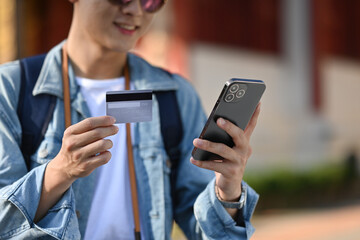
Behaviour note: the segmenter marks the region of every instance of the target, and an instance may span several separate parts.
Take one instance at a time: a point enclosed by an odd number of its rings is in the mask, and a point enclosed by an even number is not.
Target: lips
[[[114,22],[114,24],[119,30],[121,32],[126,35],[131,35],[135,33],[135,31],[140,27],[134,24],[122,23],[120,23]]]

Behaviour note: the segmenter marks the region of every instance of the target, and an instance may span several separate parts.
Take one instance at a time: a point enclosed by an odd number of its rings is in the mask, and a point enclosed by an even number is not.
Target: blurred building
[[[357,126],[360,121],[359,93],[360,87],[360,2],[356,0],[337,1],[333,0],[267,0],[229,0],[225,1],[205,0],[170,0],[165,8],[158,14],[150,31],[140,42],[136,51],[153,63],[180,73],[189,78],[199,92],[205,109],[209,113],[219,94],[225,81],[233,77],[264,80],[268,88],[262,100],[262,112],[252,140],[254,155],[247,165],[251,169],[263,170],[278,167],[290,167],[296,169],[305,169],[318,165],[341,161],[351,151],[360,152],[360,130]],[[72,6],[68,1],[50,0],[0,0],[0,62],[48,51],[54,45],[66,37],[71,20]]]
[[[72,14],[72,4],[66,0],[62,1],[54,0],[0,0],[0,63],[16,59],[46,52],[53,46],[66,37],[70,26]]]
[[[360,130],[357,126],[360,120],[359,94],[360,86],[360,47],[358,43],[360,39],[360,2],[353,0],[340,1],[330,0],[303,1],[291,0],[271,0],[267,1],[255,0],[230,0],[223,2],[212,0],[180,0],[172,2],[171,10],[174,14],[168,17],[171,27],[167,29],[168,37],[167,58],[176,57],[177,61],[182,60],[178,69],[191,80],[199,92],[206,110],[209,114],[225,81],[233,77],[256,79],[263,79],[268,86],[262,101],[262,111],[257,128],[253,137],[254,154],[247,167],[260,170],[282,167],[287,167],[304,170],[319,165],[343,161],[350,151],[360,152]]]
[[[1,0],[0,3],[0,62],[5,62],[14,59],[16,56],[16,27],[15,25],[16,21],[15,15],[16,17],[16,8],[15,1],[11,0]]]

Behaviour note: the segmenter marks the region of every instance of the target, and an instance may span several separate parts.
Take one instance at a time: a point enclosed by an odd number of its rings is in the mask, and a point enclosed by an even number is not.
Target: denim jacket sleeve
[[[21,142],[21,127],[17,115],[17,105],[19,94],[20,77],[19,62],[13,62],[0,66],[0,239],[16,238],[20,239],[31,238],[41,238],[39,237],[62,239],[66,238],[79,239],[78,231],[73,231],[72,228],[77,228],[77,221],[74,208],[74,196],[71,188],[66,192],[58,203],[49,210],[47,214],[42,220],[35,224],[33,221],[39,201],[41,193],[43,176],[47,164],[39,166],[28,172],[19,146]],[[72,236],[67,235],[71,232]]]
[[[249,239],[254,231],[250,221],[258,199],[258,194],[252,189],[248,187],[246,204],[242,210],[242,217],[245,223],[245,227],[237,226],[236,223],[221,204],[215,195],[214,186],[215,179],[213,171],[205,170],[193,165],[189,162],[193,145],[193,139],[198,137],[206,121],[206,117],[203,111],[200,100],[191,85],[185,80],[176,76],[179,86],[177,93],[178,101],[180,104],[180,108],[184,130],[183,140],[181,144],[182,157],[178,169],[176,187],[177,196],[181,196],[176,199],[174,209],[174,216],[175,220],[182,229],[189,239]]]
[[[208,185],[206,189],[200,194],[195,203],[194,210],[197,221],[201,229],[206,236],[206,239],[250,239],[255,230],[250,222],[250,220],[258,200],[258,194],[244,182],[247,187],[247,199],[246,203],[241,211],[242,217],[246,227],[237,226],[236,223],[221,204],[215,194],[215,178]]]

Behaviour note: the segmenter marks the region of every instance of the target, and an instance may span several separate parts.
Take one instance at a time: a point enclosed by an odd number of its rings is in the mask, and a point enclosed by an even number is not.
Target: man
[[[170,239],[173,218],[177,222],[189,239],[245,239],[250,237],[254,230],[249,222],[259,196],[242,181],[245,165],[251,153],[249,142],[260,111],[258,106],[245,132],[223,118],[218,120],[218,126],[226,131],[233,139],[235,146],[230,148],[222,144],[197,139],[206,119],[199,100],[190,84],[182,78],[150,65],[142,59],[128,52],[148,28],[157,10],[161,8],[165,1],[155,0],[71,0],[75,8],[68,39],[50,51],[47,56],[32,94],[48,93],[57,97],[55,110],[44,139],[36,153],[32,156],[31,171],[27,172],[20,148],[21,140],[21,128],[16,111],[19,97],[20,73],[18,61],[0,66],[1,89],[0,100],[0,145],[0,238],[19,238],[96,239],[134,239],[133,231],[134,225],[127,163],[126,130],[124,125],[114,125],[115,119],[105,115],[105,92],[111,90],[125,90],[124,72],[127,65],[130,73],[130,89],[175,90],[184,127],[183,138],[180,146],[181,158],[177,171],[176,183],[170,184],[169,168],[166,164],[166,156],[159,127],[159,110],[155,100],[153,107],[154,118],[151,122],[132,124],[131,132],[137,187],[142,239]],[[72,126],[65,129],[62,78],[62,51],[66,53],[69,60],[68,73],[70,88]],[[223,161],[198,161],[190,158],[193,146],[224,156]],[[241,198],[246,200],[246,204],[238,209],[221,203],[230,202],[236,206]],[[175,189],[177,199],[171,199],[171,189]]]

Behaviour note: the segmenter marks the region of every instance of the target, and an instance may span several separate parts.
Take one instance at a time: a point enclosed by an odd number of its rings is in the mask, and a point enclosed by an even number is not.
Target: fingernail
[[[212,160],[215,162],[219,163],[223,163],[225,161],[223,160]]]
[[[218,122],[221,126],[225,126],[226,123],[224,119],[222,118],[220,118],[219,117]]]
[[[111,117],[111,120],[114,124],[116,121],[117,120],[113,117]]]
[[[199,164],[198,163],[197,159],[196,161],[192,156],[190,159],[190,162],[195,165]]]
[[[201,140],[197,138],[195,139],[194,140],[194,145],[200,146],[204,145],[203,144],[202,140]]]

